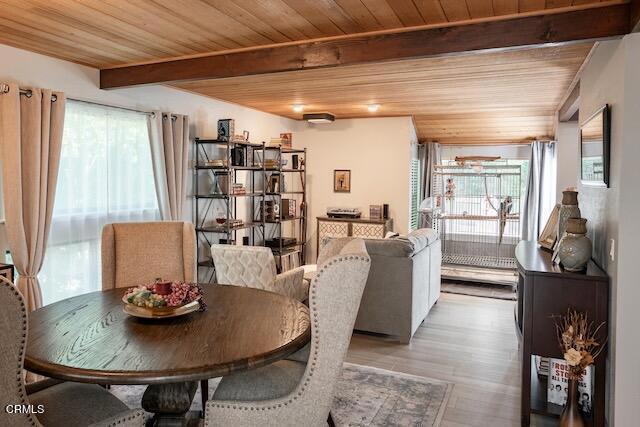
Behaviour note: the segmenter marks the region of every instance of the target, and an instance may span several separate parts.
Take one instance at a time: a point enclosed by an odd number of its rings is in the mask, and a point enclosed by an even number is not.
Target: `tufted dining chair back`
[[[308,286],[304,281],[304,269],[300,267],[278,274],[272,249],[266,247],[213,244],[211,248],[211,254],[216,274],[216,283],[220,284],[242,286],[260,289],[282,294],[304,302],[308,296]]]
[[[275,399],[246,402],[238,401],[211,400],[207,403],[205,426],[321,426],[326,425],[336,386],[348,348],[361,298],[369,272],[370,260],[363,240],[350,238],[348,242],[331,241],[328,245],[334,255],[323,259],[313,280],[309,292],[311,331],[310,355],[303,375],[295,389],[287,395]]]
[[[248,287],[266,290],[271,290],[273,284],[276,278],[277,273],[275,261],[272,251],[268,247],[215,244],[211,246],[211,253],[216,273],[216,283],[223,284],[243,285]]]
[[[16,287],[4,277],[0,276],[0,324],[1,337],[0,354],[1,375],[0,384],[0,404],[2,409],[0,413],[0,426],[14,426],[18,427],[40,425],[33,414],[25,413],[16,414],[10,413],[5,409],[9,405],[28,405],[22,368],[24,359],[27,331],[27,314],[25,304],[22,296]]]
[[[196,238],[194,226],[191,222],[173,221],[160,221],[156,222],[143,222],[115,223],[105,225],[102,231],[102,290],[117,288],[131,287],[146,283],[150,283],[159,278],[166,280],[190,282],[196,282]]]

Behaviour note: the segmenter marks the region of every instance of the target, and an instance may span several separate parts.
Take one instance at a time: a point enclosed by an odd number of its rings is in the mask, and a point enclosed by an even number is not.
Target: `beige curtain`
[[[23,296],[30,312],[42,305],[42,297],[37,275],[42,266],[51,221],[61,149],[65,108],[65,94],[34,88],[28,88],[31,92],[30,96],[20,95],[18,85],[10,84],[8,92],[0,94],[0,141],[3,169],[3,190],[7,236],[13,261],[19,274],[17,285]],[[55,95],[56,101],[51,100]]]
[[[188,166],[189,124],[188,116],[157,112],[148,119],[149,133],[156,191],[160,213],[163,220],[182,220],[186,189]]]

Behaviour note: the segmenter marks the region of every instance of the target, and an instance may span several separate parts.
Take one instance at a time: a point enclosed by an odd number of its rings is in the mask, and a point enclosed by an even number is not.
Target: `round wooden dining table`
[[[169,319],[141,319],[124,313],[121,299],[126,289],[118,289],[88,293],[51,304],[32,312],[29,317],[29,333],[24,367],[32,372],[63,380],[102,384],[142,384],[149,385],[143,397],[143,408],[155,413],[156,425],[172,425],[182,423],[197,387],[197,381],[226,375],[263,366],[286,357],[305,346],[310,340],[311,333],[308,307],[293,299],[274,293],[245,287],[221,285],[203,285],[203,296],[207,310]]]

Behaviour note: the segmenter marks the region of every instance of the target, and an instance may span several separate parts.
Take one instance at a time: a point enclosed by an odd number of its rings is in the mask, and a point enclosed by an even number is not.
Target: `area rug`
[[[360,365],[345,363],[341,379],[338,384],[331,413],[337,426],[439,426],[446,408],[453,384],[431,379]],[[139,408],[145,386],[112,386],[111,391],[131,408]],[[198,390],[190,410],[201,411],[200,390]],[[209,380],[209,395],[212,395],[220,380]]]
[[[516,292],[513,288],[509,286],[485,284],[459,283],[457,282],[443,282],[441,285],[441,292],[447,293],[490,298],[514,301],[517,299]]]

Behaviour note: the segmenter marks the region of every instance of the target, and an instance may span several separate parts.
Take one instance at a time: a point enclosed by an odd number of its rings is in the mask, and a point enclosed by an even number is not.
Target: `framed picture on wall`
[[[351,184],[351,170],[334,170],[334,192],[350,192]]]

